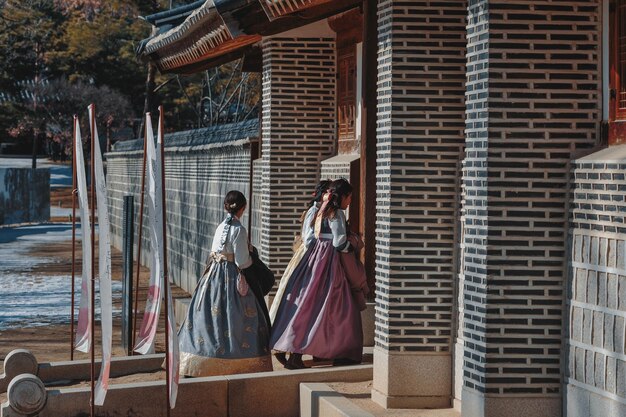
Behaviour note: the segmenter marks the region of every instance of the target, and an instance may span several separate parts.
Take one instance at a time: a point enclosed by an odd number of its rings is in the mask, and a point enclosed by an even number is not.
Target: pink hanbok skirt
[[[291,276],[281,300],[272,329],[270,348],[280,351],[306,354],[322,358],[333,359],[345,358],[357,361],[362,359],[363,337],[360,310],[352,294],[351,287],[341,263],[340,254],[332,245],[332,240],[319,238],[307,251]]]

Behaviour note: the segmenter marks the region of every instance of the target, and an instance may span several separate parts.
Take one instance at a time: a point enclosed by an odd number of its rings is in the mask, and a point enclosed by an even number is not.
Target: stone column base
[[[391,352],[378,348],[374,348],[374,374],[372,396],[373,401],[385,408],[407,408],[411,409],[430,408],[447,408],[451,406],[451,355],[423,355]]]
[[[561,396],[549,397],[499,396],[495,397],[485,397],[484,394],[464,388],[462,394],[462,417],[527,417],[531,416],[536,417],[561,417]]]

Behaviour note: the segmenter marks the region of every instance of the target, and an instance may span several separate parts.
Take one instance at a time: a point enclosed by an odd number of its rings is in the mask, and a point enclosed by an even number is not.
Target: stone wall
[[[168,234],[168,258],[171,280],[191,294],[205,266],[216,227],[224,219],[223,198],[227,192],[234,189],[243,192],[249,200],[250,194],[250,140],[258,139],[258,121],[254,120],[234,125],[228,125],[166,135],[165,140],[166,199]],[[107,156],[107,181],[111,218],[112,240],[115,247],[122,248],[123,197],[128,194],[135,196],[135,225],[139,224],[138,215],[140,204],[141,176],[143,150],[143,141],[121,142]],[[142,237],[142,259],[148,260],[149,247],[147,225],[145,219]],[[248,229],[248,214],[241,221]],[[134,241],[137,245],[137,234]]]
[[[616,417],[626,415],[626,173],[626,144],[609,148],[575,161],[572,173],[572,191],[573,199],[570,218],[570,252],[568,297],[567,301],[569,314],[567,330],[568,339],[566,381],[567,417],[588,417],[595,416]]]
[[[463,334],[465,338],[463,405],[463,416],[562,416],[562,362],[566,264],[567,220],[569,203],[568,188],[570,161],[577,155],[588,153],[597,141],[601,118],[600,1],[511,1],[473,0],[469,2],[467,81],[467,152],[464,175],[466,195],[464,234],[464,301]]]
[[[321,29],[318,36],[290,36],[270,38],[263,41],[262,122],[262,161],[255,173],[262,175],[259,179],[261,185],[260,218],[261,223],[257,243],[262,248],[261,257],[279,278],[293,254],[292,246],[294,238],[301,230],[300,217],[319,178],[321,161],[335,154],[336,133],[335,78],[335,38],[323,37]]]
[[[13,224],[33,222],[41,222],[50,220],[50,173],[49,169],[38,169],[34,171],[29,168],[0,168],[0,224]]]
[[[466,25],[467,9],[465,1],[426,1],[412,2],[386,0],[378,2],[377,169],[376,184],[376,329],[374,359],[373,399],[384,406],[399,408],[449,407],[451,400],[455,289],[455,232],[459,186],[458,167],[463,154],[464,141]]]

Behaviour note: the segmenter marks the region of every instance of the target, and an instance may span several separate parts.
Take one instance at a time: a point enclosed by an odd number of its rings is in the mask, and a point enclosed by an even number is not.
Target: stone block
[[[614,351],[618,353],[624,354],[624,341],[625,321],[624,317],[616,316],[615,319],[615,325],[613,334],[614,336]]]
[[[608,306],[607,296],[608,298],[607,287],[607,274],[602,272],[598,273],[598,305],[604,307]]]
[[[607,266],[610,267],[615,268],[617,263],[616,261],[617,259],[617,243],[615,239],[609,239],[608,249]]]
[[[587,298],[587,275],[588,271],[583,268],[578,268],[575,277],[576,281],[575,288],[575,300],[582,302],[586,302]]]
[[[618,298],[618,304],[619,310],[624,311],[626,311],[626,276],[624,275],[620,275],[618,279],[619,279]]]
[[[229,400],[228,417],[251,417],[250,411],[254,410],[254,417],[292,417],[298,415],[299,405],[299,387],[301,383],[306,382],[338,381],[347,382],[366,381],[372,379],[372,365],[359,365],[340,368],[320,368],[291,371],[282,371],[253,374],[225,376],[228,380],[228,396]]]
[[[607,265],[608,253],[608,239],[604,238],[600,238],[599,247],[599,258],[597,263],[596,264],[598,265],[605,266]],[[594,263],[593,260],[593,256],[592,259],[592,263]]]
[[[604,339],[603,346],[605,350],[613,351],[614,347],[614,334],[613,336],[615,316],[608,314],[604,314]]]
[[[589,310],[583,310],[583,323],[582,342],[588,344],[592,344],[593,322],[593,312]]]
[[[91,366],[90,360],[76,360],[72,361],[65,361],[46,363],[40,363],[37,375],[43,382],[47,383],[64,380],[87,380],[90,378]],[[164,358],[164,354],[153,354],[151,355],[141,355],[133,356],[113,357],[111,361],[110,376],[116,377],[138,373],[155,372],[153,371],[161,370]],[[100,372],[101,362],[96,362],[95,367],[96,374]]]
[[[593,338],[592,342],[594,346],[598,347],[602,347],[603,343],[604,327],[604,315],[602,312],[594,311],[593,314]]]
[[[616,379],[617,383],[616,392],[617,395],[622,398],[626,398],[626,361],[618,359],[616,361]]]
[[[616,266],[619,269],[626,271],[626,241],[619,239],[621,240],[617,240]]]
[[[599,250],[600,248],[599,237],[595,236],[591,236],[591,244],[589,257],[589,261],[588,263],[595,265],[599,265],[600,263],[600,254]]]
[[[566,413],[567,417],[591,417],[590,410],[590,398],[589,400],[590,393],[589,391],[573,385],[569,384],[568,383],[565,395]]]
[[[605,386],[605,355],[596,352],[595,357],[594,383],[593,385],[598,388],[603,390]]]
[[[572,307],[572,327],[570,337],[575,340],[582,341],[583,327],[583,309],[579,307]]]
[[[611,357],[607,357],[606,369],[606,373],[605,390],[611,393],[616,393],[617,387],[617,360]]]
[[[582,255],[582,262],[585,263],[590,263],[590,251],[591,247],[590,242],[590,236],[586,235],[583,235]]]
[[[351,401],[325,384],[321,383],[302,383],[300,386],[300,417],[374,417],[372,414],[363,410]]]
[[[626,404],[622,403],[610,398],[591,392],[589,394],[589,412],[588,416],[593,417],[597,416],[602,417],[621,417],[626,416]]]
[[[586,350],[585,355],[585,377],[584,382],[589,385],[594,386],[594,373],[595,369],[594,362],[594,358],[595,356],[593,351]]]
[[[372,397],[374,401],[384,407],[401,408],[438,408],[451,406],[451,357],[447,355],[428,355],[397,354],[378,348],[374,348],[374,375]]]
[[[573,257],[575,262],[582,262],[582,250],[583,240],[582,235],[576,234],[578,235],[574,235],[573,253]]]
[[[618,305],[618,276],[615,274],[607,274],[607,307],[613,309],[617,309]]]
[[[561,399],[557,397],[549,398],[516,396],[514,397],[505,397],[501,396],[487,397],[480,393],[464,388],[461,417],[556,417],[561,416]]]
[[[592,270],[588,271],[587,284],[587,303],[593,304],[597,304],[597,292],[598,288],[597,277],[597,272]]]
[[[106,400],[103,407],[96,407],[97,415],[118,416],[149,417],[164,417],[166,413],[166,390],[165,381],[154,381],[150,382],[113,385],[109,387]],[[228,381],[223,377],[204,378],[182,379],[179,384],[178,397],[175,408],[169,413],[173,417],[182,417],[198,415],[205,415],[213,417],[228,417]],[[90,388],[85,388],[48,390],[48,400],[44,409],[38,417],[73,417],[81,415],[89,415]]]
[[[585,361],[585,350],[577,347],[575,357],[575,378],[580,381],[584,383]]]

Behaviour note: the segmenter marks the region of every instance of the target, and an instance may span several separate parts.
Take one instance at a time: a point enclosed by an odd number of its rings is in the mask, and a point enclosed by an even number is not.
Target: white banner
[[[146,164],[147,168],[146,177],[147,219],[151,248],[150,267],[150,280],[144,315],[134,350],[141,354],[149,354],[154,353],[154,347],[163,293],[162,289],[163,273],[162,220],[161,189],[161,169],[157,161],[151,117],[147,112],[146,117]]]
[[[170,407],[175,408],[178,389],[179,377],[179,347],[171,288],[169,278],[165,283],[168,290],[168,300],[167,304],[168,308],[167,314],[168,336],[168,346],[169,380],[169,391]],[[162,118],[159,119],[156,159],[160,171],[161,161],[164,156],[161,152],[164,132],[163,127],[161,122]],[[162,199],[162,193],[159,192],[157,198],[160,203],[159,206],[165,208],[165,203]],[[160,185],[165,186],[165,184]]]
[[[99,139],[97,128],[94,121],[92,136],[94,140],[95,181],[98,217],[99,247],[99,287],[102,334],[102,364],[95,390],[95,405],[103,406],[108,388],[111,362],[112,338],[112,300],[111,277],[111,248],[110,225],[107,201],[107,190]],[[89,106],[89,115],[91,121],[95,116],[93,112],[93,106]]]
[[[75,122],[74,155],[76,167],[77,185],[81,223],[82,245],[82,274],[81,295],[75,343],[75,349],[84,352],[89,352],[92,332],[91,325],[91,256],[91,232],[88,201],[88,195],[84,162],[83,147],[79,122],[76,117]]]

